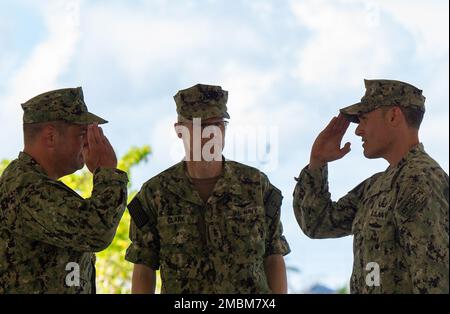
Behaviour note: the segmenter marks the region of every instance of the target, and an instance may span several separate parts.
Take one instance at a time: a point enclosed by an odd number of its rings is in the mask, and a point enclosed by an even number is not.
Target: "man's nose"
[[[355,134],[358,136],[362,136],[363,132],[362,128],[360,122],[355,130]]]

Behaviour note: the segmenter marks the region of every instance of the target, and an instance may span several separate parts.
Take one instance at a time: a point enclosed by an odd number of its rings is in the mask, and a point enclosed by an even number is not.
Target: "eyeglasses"
[[[223,127],[226,128],[228,126],[229,122],[230,121],[226,121],[222,120],[221,121],[209,122],[205,122],[207,123],[201,122],[200,128],[201,127],[203,129],[210,126],[214,126],[219,128]],[[193,124],[191,121],[189,124]]]
[[[215,126],[221,128],[219,127],[224,127],[226,128],[229,122],[227,121],[216,121],[218,122],[204,123],[202,121],[201,126],[201,128],[205,128],[209,126]]]

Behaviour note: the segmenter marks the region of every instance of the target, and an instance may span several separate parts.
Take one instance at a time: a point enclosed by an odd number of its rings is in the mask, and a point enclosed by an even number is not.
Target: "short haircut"
[[[421,110],[413,107],[410,107],[398,106],[403,114],[408,127],[413,128],[418,130],[419,129],[423,119],[424,115],[424,111]],[[382,113],[385,113],[390,109],[394,107],[395,106],[390,106],[386,107],[381,107],[384,109]]]
[[[42,132],[44,128],[51,125],[55,127],[60,134],[64,134],[69,124],[67,122],[60,120],[56,121],[37,123],[24,123],[23,126],[24,141],[25,145],[28,144],[33,143],[36,139],[37,136]]]
[[[408,126],[415,129],[419,129],[423,119],[424,115],[424,111],[421,110],[416,108],[410,107],[400,107],[401,110],[404,116]]]

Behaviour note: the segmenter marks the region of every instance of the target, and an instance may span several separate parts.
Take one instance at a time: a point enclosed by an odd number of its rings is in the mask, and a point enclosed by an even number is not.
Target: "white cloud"
[[[265,20],[268,21],[268,20],[275,9],[275,7],[279,4],[271,0],[261,0],[257,1],[249,0],[245,0],[244,3],[252,8],[260,18]]]
[[[449,168],[449,162],[448,158],[449,154],[449,118],[448,111],[446,115],[435,115],[428,117],[425,115],[423,123],[421,127],[420,136],[421,141],[423,142],[426,150],[441,166],[448,174]]]
[[[148,82],[145,78],[150,74],[159,73],[177,66],[181,78],[186,77],[186,73],[196,72],[197,77],[211,77],[215,69],[211,69],[211,64],[215,62],[222,63],[228,54],[236,50],[238,46],[240,50],[257,50],[261,44],[254,30],[243,25],[238,25],[230,20],[221,20],[196,12],[192,14],[180,12],[178,9],[170,13],[152,14],[150,7],[144,8],[112,5],[108,7],[98,5],[86,9],[82,22],[83,36],[81,54],[82,66],[95,68],[97,63],[102,63],[105,59],[109,61],[125,75],[128,82],[135,87],[142,88],[147,86]]]
[[[229,92],[228,106],[231,114],[233,114],[233,119],[244,122],[250,120],[257,120],[253,118],[253,114],[264,114],[259,110],[267,104],[267,100],[273,92],[272,86],[280,79],[280,74],[272,71],[264,71],[253,69],[241,63],[229,63],[224,65],[219,76],[219,80],[222,84]],[[249,118],[248,114],[252,114]]]
[[[292,8],[300,24],[306,26],[311,32],[310,37],[306,39],[305,46],[298,49],[298,75],[303,82],[310,84],[319,85],[332,90],[350,87],[360,88],[362,78],[380,73],[393,62],[391,47],[387,45],[383,27],[377,24],[377,15],[371,7],[355,1],[338,1],[309,0],[301,2],[292,2]]]
[[[445,0],[432,0],[425,3],[421,1],[396,0],[398,1],[381,0],[379,4],[383,11],[390,13],[395,20],[396,20],[413,35],[416,46],[415,52],[417,57],[428,59],[438,57],[448,57],[449,43],[449,30],[448,26],[449,20],[449,2]]]
[[[78,0],[63,1],[53,1],[47,2],[41,8],[47,29],[48,33],[46,40],[35,47],[30,57],[16,73],[11,80],[10,85],[11,94],[14,96],[14,100],[24,100],[36,94],[53,88],[58,87],[58,78],[68,66],[74,54],[79,35],[79,6],[80,4]]]
[[[0,135],[0,142],[9,148],[7,155],[15,154],[19,148],[21,135],[21,121],[22,111],[19,104],[35,95],[58,87],[58,78],[67,67],[74,53],[79,34],[78,30],[79,24],[79,1],[75,0],[62,2],[56,1],[51,1],[39,4],[36,8],[40,11],[47,27],[48,35],[46,39],[33,48],[31,55],[5,84],[5,94],[1,95],[0,100],[2,114],[0,118],[0,124],[8,130],[13,130],[10,132],[5,132]]]
[[[418,1],[377,1],[343,0],[338,1],[322,0],[307,0],[300,2],[292,1],[292,9],[300,24],[305,26],[311,32],[304,45],[298,51],[298,62],[297,75],[305,83],[317,85],[324,89],[331,90],[350,87],[360,88],[361,79],[380,76],[386,77],[397,71],[393,70],[397,66],[406,60],[415,58],[428,62],[423,65],[432,64],[436,57],[448,59],[448,2],[446,2],[447,9],[443,9],[443,1],[431,1],[426,3]]]

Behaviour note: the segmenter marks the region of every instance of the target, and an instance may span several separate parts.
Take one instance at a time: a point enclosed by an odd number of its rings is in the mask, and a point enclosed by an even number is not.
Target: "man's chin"
[[[78,170],[83,168],[85,165],[85,159],[83,155],[82,154],[79,158],[79,160],[78,164],[79,168]]]
[[[84,160],[83,161],[78,163],[75,168],[74,172],[75,172],[82,169],[85,165]]]
[[[376,154],[369,152],[365,150],[364,151],[363,153],[364,155],[367,159],[377,159],[382,157],[380,156],[379,156]]]
[[[75,165],[70,168],[67,168],[65,172],[65,173],[62,174],[62,176],[65,176],[73,174],[79,170],[81,170],[84,166],[84,164],[80,166],[79,164],[77,165]]]

